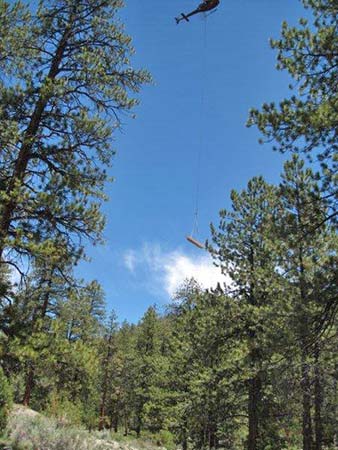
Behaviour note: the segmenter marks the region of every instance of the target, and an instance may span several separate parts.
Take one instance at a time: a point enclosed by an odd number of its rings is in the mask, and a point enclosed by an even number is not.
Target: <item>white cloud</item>
[[[173,254],[168,263],[164,265],[165,271],[165,284],[167,292],[172,297],[184,280],[193,278],[204,288],[209,288],[216,287],[218,283],[224,283],[225,280],[220,271],[220,269],[214,266],[209,256],[205,256],[193,259],[183,254],[176,253],[178,254]]]
[[[215,267],[210,256],[206,253],[196,256],[192,256],[185,254],[182,250],[164,251],[160,245],[147,243],[140,250],[127,250],[123,256],[124,265],[135,277],[140,278],[140,282],[145,283],[152,291],[156,285],[156,291],[160,290],[172,298],[185,280],[193,278],[205,289],[215,287],[219,284],[229,283],[229,279],[222,274],[219,268]]]
[[[123,256],[123,259],[125,267],[131,272],[134,272],[137,260],[136,261],[136,257],[133,251],[132,250],[128,250]]]

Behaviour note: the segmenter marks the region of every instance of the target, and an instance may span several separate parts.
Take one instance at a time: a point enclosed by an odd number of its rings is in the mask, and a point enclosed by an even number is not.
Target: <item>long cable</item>
[[[193,226],[191,234],[193,236],[199,234],[198,225],[199,207],[199,203],[201,180],[201,165],[202,149],[205,154],[206,146],[204,129],[205,123],[205,90],[207,71],[206,72],[207,66],[207,16],[208,15],[204,14],[203,23],[204,21],[202,41],[202,77],[201,98],[200,102],[201,106],[200,122],[201,121],[199,133],[199,143],[197,157],[196,183],[195,202],[195,206]]]

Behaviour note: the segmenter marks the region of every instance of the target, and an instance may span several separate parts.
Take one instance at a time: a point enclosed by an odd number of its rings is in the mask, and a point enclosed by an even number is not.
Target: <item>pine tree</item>
[[[93,281],[83,286],[78,286],[69,291],[67,300],[59,305],[60,311],[60,318],[63,324],[65,336],[69,342],[74,342],[80,339],[84,342],[92,341],[103,334],[103,325],[105,317],[105,296],[102,288],[97,281]]]
[[[301,362],[301,381],[303,416],[303,450],[312,450],[313,432],[312,405],[312,369],[314,369],[315,397],[315,416],[316,446],[319,450],[322,445],[321,407],[322,401],[320,369],[319,365],[320,345],[316,331],[319,319],[331,304],[333,296],[337,294],[337,286],[335,282],[337,238],[333,230],[323,220],[326,214],[327,204],[321,199],[320,190],[316,177],[310,169],[305,168],[303,161],[295,155],[292,160],[286,163],[280,188],[280,196],[283,209],[279,239],[281,247],[281,254],[280,267],[289,283],[291,296],[293,304],[293,311],[291,319],[296,341],[299,347]],[[324,225],[312,232],[313,223],[322,223]],[[313,350],[312,344],[314,338],[316,343]]]
[[[134,402],[135,382],[134,378],[135,374],[136,352],[136,340],[137,326],[127,323],[125,320],[121,325],[117,338],[119,353],[119,366],[120,364],[119,375],[117,385],[115,385],[116,391],[115,402],[116,400],[116,408],[119,412],[119,420],[123,427],[124,435],[127,436],[131,428],[131,424],[134,410]]]
[[[231,195],[232,203],[232,211],[220,211],[221,218],[219,230],[211,226],[213,246],[208,246],[218,266],[232,278],[232,286],[226,290],[239,305],[240,311],[239,316],[242,323],[242,329],[238,336],[238,341],[245,343],[246,349],[243,354],[243,371],[247,373],[247,399],[248,431],[247,450],[256,450],[264,445],[264,432],[266,428],[263,424],[264,416],[270,414],[265,391],[266,387],[269,383],[266,368],[269,362],[273,357],[274,348],[272,343],[277,341],[284,324],[280,310],[285,300],[279,293],[284,282],[277,269],[277,254],[274,247],[274,229],[279,210],[279,203],[275,188],[267,184],[262,178],[258,177],[251,180],[248,184],[248,189],[239,193],[233,191]]]
[[[113,387],[114,380],[112,378],[112,374],[113,368],[112,366],[114,354],[115,354],[117,349],[116,340],[117,324],[116,319],[116,315],[113,310],[110,315],[109,321],[105,335],[103,339],[105,344],[103,351],[102,370],[102,377],[101,396],[99,418],[99,429],[101,430],[106,427],[107,423],[107,408],[109,392]],[[117,431],[118,420],[115,415],[115,431]]]
[[[67,255],[82,254],[82,238],[99,240],[104,222],[99,206],[104,198],[103,190],[107,177],[106,169],[110,164],[114,151],[111,144],[112,133],[120,125],[118,114],[132,110],[137,101],[128,95],[137,92],[142,84],[150,79],[146,72],[133,70],[130,66],[129,57],[132,52],[131,41],[124,33],[116,14],[123,3],[119,0],[75,0],[41,1],[36,10],[29,11],[20,3],[12,5],[4,0],[0,4],[0,13],[4,20],[1,35],[0,49],[4,52],[0,63],[4,76],[0,83],[0,119],[3,125],[0,132],[0,258],[13,265],[17,254],[35,258],[54,257],[57,262]]]
[[[1,310],[1,324],[3,329],[8,337],[7,349],[4,355],[4,364],[8,371],[17,364],[17,356],[25,376],[25,392],[23,396],[23,404],[29,405],[31,393],[34,382],[34,372],[36,363],[44,358],[50,344],[50,334],[52,318],[58,314],[58,305],[64,300],[68,293],[70,285],[73,279],[69,272],[69,267],[65,266],[60,270],[50,261],[45,260],[36,263],[30,273],[26,278],[26,283],[19,289],[13,289],[9,305]]]
[[[233,367],[238,360],[239,345],[237,340],[238,328],[232,321],[234,310],[231,304],[222,292],[203,292],[192,280],[178,291],[176,299],[178,303],[174,304],[171,310],[172,318],[171,359],[169,376],[171,389],[175,392],[173,399],[173,414],[177,420],[171,426],[183,448],[187,449],[190,441],[195,448],[216,448],[221,444],[232,445],[236,439],[238,428],[235,417],[239,417],[243,412],[242,403],[244,398],[240,395],[232,395],[236,389],[237,379],[234,375]],[[237,356],[235,350],[237,346]]]
[[[290,26],[284,21],[282,29],[282,37],[278,40],[271,40],[271,47],[277,50],[277,69],[287,71],[294,80],[291,90],[297,92],[280,102],[278,106],[273,103],[265,103],[261,111],[254,109],[250,113],[249,125],[255,124],[268,141],[274,140],[277,144],[274,148],[282,152],[300,152],[306,154],[313,162],[317,157],[322,166],[323,188],[322,195],[331,200],[331,209],[327,209],[325,220],[337,221],[337,156],[338,152],[337,137],[337,68],[338,58],[338,37],[336,24],[338,20],[338,6],[336,0],[302,0],[305,7],[310,9],[313,14],[313,21],[301,18],[297,27]],[[314,228],[321,223],[313,223]]]
[[[143,316],[137,330],[136,340],[134,374],[134,400],[135,430],[138,436],[140,436],[142,428],[148,426],[152,426],[151,422],[147,424],[150,413],[149,409],[153,394],[157,386],[157,380],[159,372],[161,339],[160,336],[160,322],[158,313],[155,307],[150,307]]]

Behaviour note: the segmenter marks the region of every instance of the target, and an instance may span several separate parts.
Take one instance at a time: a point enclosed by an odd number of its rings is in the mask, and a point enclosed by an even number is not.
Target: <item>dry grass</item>
[[[10,418],[8,426],[8,433],[12,444],[13,450],[78,450],[128,450],[115,442],[102,440],[92,435],[86,430],[69,426],[65,426],[52,419],[47,418],[32,410],[21,406],[15,406],[14,410]]]
[[[144,442],[135,440],[131,441],[118,442],[113,440],[112,436],[109,432],[95,433],[91,433],[82,428],[70,426],[51,418],[48,418],[30,409],[16,404],[9,419],[8,430],[8,436],[13,450],[142,450],[166,450],[163,448],[157,447],[149,442]]]

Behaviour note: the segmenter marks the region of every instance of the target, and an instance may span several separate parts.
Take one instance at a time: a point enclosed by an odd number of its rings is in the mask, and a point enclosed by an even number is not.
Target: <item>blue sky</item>
[[[106,188],[111,200],[103,207],[107,218],[105,234],[106,246],[86,248],[93,261],[81,265],[79,272],[85,279],[98,279],[105,289],[108,306],[116,311],[120,320],[137,321],[150,304],[165,305],[184,277],[195,276],[207,287],[215,282],[220,276],[205,253],[186,242],[185,237],[192,229],[196,196],[198,154],[201,159],[199,207],[199,240],[209,238],[209,222],[218,223],[218,211],[229,206],[230,189],[243,189],[251,176],[262,175],[270,182],[278,182],[283,162],[281,155],[273,153],[269,145],[259,146],[257,130],[244,127],[251,106],[260,106],[264,101],[277,100],[288,94],[288,80],[287,74],[275,71],[276,53],[269,48],[268,37],[278,37],[283,19],[294,24],[304,13],[301,3],[293,0],[222,0],[218,10],[207,18],[207,24],[201,16],[194,16],[189,23],[175,24],[174,17],[181,12],[188,12],[196,7],[198,0],[146,0],[130,0],[121,12],[121,18],[133,40],[136,52],[133,58],[133,66],[147,68],[152,74],[155,83],[142,89],[136,120],[126,119],[122,132],[115,135],[116,157],[111,171],[116,181]]]

